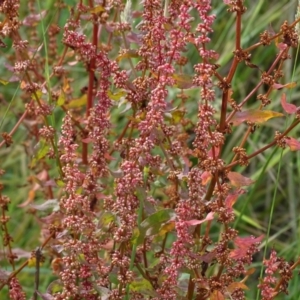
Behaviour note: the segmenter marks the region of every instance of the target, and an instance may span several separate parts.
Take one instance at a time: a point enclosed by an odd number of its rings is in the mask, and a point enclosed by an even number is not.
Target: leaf
[[[61,181],[63,180],[57,179],[56,178],[55,183],[56,183],[58,187],[64,187],[65,186],[65,182]]]
[[[32,94],[32,99],[35,101],[38,99],[36,98],[40,99],[42,97],[43,93],[41,90],[38,90],[34,93],[36,94]]]
[[[251,268],[247,270],[245,274],[246,275],[250,275],[254,274],[254,273],[256,269],[255,268]]]
[[[122,98],[126,96],[126,92],[121,90],[115,93],[113,93],[109,90],[108,90],[107,94],[110,99],[116,101],[118,101]]]
[[[293,114],[297,112],[297,107],[294,105],[286,102],[286,96],[284,92],[281,97],[281,104],[286,113],[291,114]]]
[[[87,102],[87,95],[85,94],[81,96],[81,97],[70,100],[69,104],[66,105],[67,108],[77,108],[85,106]]]
[[[130,290],[134,292],[142,293],[144,295],[153,296],[151,297],[156,297],[157,295],[150,282],[144,278],[140,278],[142,279],[137,279],[131,282],[129,286]]]
[[[240,282],[234,282],[230,284],[227,289],[229,293],[230,292],[231,293],[235,291],[236,289],[249,290],[249,289],[244,283]]]
[[[0,279],[3,283],[4,282],[9,278],[10,273],[8,271],[1,269],[0,270]]]
[[[175,74],[172,76],[175,81],[175,87],[179,88],[180,89],[188,89],[193,87],[193,80],[191,76],[186,74]]]
[[[110,224],[115,220],[115,215],[114,215],[110,212],[106,211],[108,212],[104,212],[99,216],[98,220],[99,218],[99,224],[100,228],[102,228],[106,227]]]
[[[211,180],[212,176],[210,172],[206,171],[204,171],[201,176],[201,184],[204,185],[205,185]]]
[[[61,281],[59,280],[53,280],[55,281],[51,282],[47,288],[47,293],[54,294],[63,290],[63,286]]]
[[[238,125],[245,121],[247,121],[260,124],[265,122],[270,119],[276,117],[278,117],[285,116],[281,113],[280,113],[273,111],[263,110],[265,111],[259,110],[248,110],[250,111],[237,112],[232,119],[231,122],[234,126]]]
[[[40,296],[42,300],[53,300],[55,299],[54,296],[50,295],[52,294],[46,293],[41,293],[38,291],[36,291],[39,296]]]
[[[214,290],[210,295],[210,300],[225,300],[225,298],[223,294],[219,291],[218,290]]]
[[[290,148],[291,151],[296,151],[300,150],[300,142],[294,138],[290,137],[287,137],[285,141],[286,141],[286,143]]]
[[[68,79],[64,76],[63,79],[63,92],[65,93],[69,93],[71,89],[69,83]]]
[[[211,220],[213,220],[214,216],[214,212],[210,212],[210,214],[209,212],[205,219],[201,220],[191,220],[184,222],[188,225],[192,226],[204,223],[205,222]]]
[[[282,51],[286,49],[288,47],[287,44],[283,43],[278,43],[278,38],[275,39],[275,44],[278,49]]]
[[[27,259],[31,257],[32,253],[28,251],[26,251],[20,248],[14,248],[13,247],[12,252],[14,256],[15,254],[16,258],[15,260],[19,260],[20,259],[25,258]],[[2,259],[6,257],[6,254],[7,256],[6,250],[0,250],[0,258]],[[1,281],[1,277],[0,279]]]
[[[277,90],[280,90],[284,88],[291,89],[295,88],[297,85],[297,83],[296,82],[292,82],[290,83],[284,84],[284,85],[277,83],[273,84],[273,86],[272,87]]]
[[[242,176],[240,173],[236,172],[229,172],[227,176],[230,181],[231,184],[236,187],[248,186],[255,182],[251,180],[252,179]]]
[[[175,226],[175,221],[171,221],[167,223],[163,225],[162,225],[158,233],[160,236],[164,236],[165,234],[174,230]]]
[[[237,248],[231,251],[229,256],[233,259],[240,259],[246,256],[248,251],[251,246],[255,244],[260,242],[263,238],[263,235],[260,236],[256,238],[252,236],[246,237],[239,237],[235,238],[234,243]]]
[[[46,10],[44,10],[37,14],[31,14],[27,16],[27,17],[23,19],[23,25],[32,27],[37,25],[39,21],[45,17],[46,15]]]
[[[2,85],[6,85],[10,82],[3,79],[0,78],[0,82]]]
[[[106,287],[94,285],[94,287],[101,296],[101,298],[99,299],[104,300],[108,300],[110,296],[111,291],[109,290],[111,289],[106,288]]]
[[[61,92],[58,98],[56,104],[57,102],[57,106],[61,106],[64,105],[65,101],[65,95],[64,91],[61,91]]]
[[[101,5],[99,5],[95,7],[90,10],[90,14],[91,13],[97,14],[101,12],[105,12],[105,8]]]
[[[40,211],[44,211],[50,209],[59,208],[59,203],[57,199],[50,199],[46,201],[42,204],[32,204],[29,206],[35,209]]]
[[[26,265],[30,268],[32,268],[36,267],[37,262],[36,257],[32,257],[28,259],[28,264]],[[40,260],[39,263],[40,267],[42,264],[42,263]]]
[[[119,62],[125,58],[138,58],[139,56],[137,51],[135,50],[131,50],[133,49],[129,50],[117,56],[116,61]]]
[[[139,229],[139,235],[135,242],[138,246],[139,245],[143,242],[145,237],[148,236],[152,236],[159,233],[159,232],[164,225],[169,222],[175,219],[175,213],[173,209],[163,209],[154,213],[148,217],[140,224]]]
[[[185,114],[185,111],[180,110],[176,110],[176,111],[171,112],[172,120],[172,122],[174,125],[179,123],[183,118]]]
[[[37,145],[36,145],[34,150],[37,150],[37,152],[34,158],[32,159],[30,167],[32,168],[35,167],[36,163],[47,155],[50,148],[49,144],[43,139],[41,139]]]
[[[210,149],[208,153],[208,156],[213,158],[214,156],[218,156],[220,151],[220,147],[214,147]]]
[[[122,178],[124,176],[124,172],[123,171],[119,169],[119,170],[114,171],[110,170],[109,171],[113,177],[114,178]]]
[[[226,197],[225,202],[225,207],[230,209],[231,208],[232,208],[235,203],[237,199],[240,195],[245,193],[246,192],[242,189],[239,190],[232,194],[230,194]]]

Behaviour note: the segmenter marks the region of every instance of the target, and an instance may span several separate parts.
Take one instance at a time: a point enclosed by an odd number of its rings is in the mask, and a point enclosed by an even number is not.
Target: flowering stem
[[[87,118],[89,117],[90,113],[90,109],[92,108],[93,104],[94,88],[96,60],[94,56],[90,62],[88,67],[89,75],[89,80],[87,96],[86,117]],[[95,48],[95,56],[97,52],[98,36],[98,25],[95,20],[93,27],[93,32],[92,43]],[[88,143],[83,143],[82,146],[82,160],[83,164],[87,164],[88,162]],[[93,8],[93,1],[91,0],[89,2],[91,8]]]
[[[246,157],[248,160],[254,157],[268,149],[273,146],[277,144],[277,141],[275,140],[273,141],[267,145],[258,150]],[[285,136],[294,128],[300,123],[300,120],[295,120],[290,126],[290,127],[286,129],[283,133],[278,136],[279,139]],[[223,167],[223,170],[230,170],[231,168],[239,163],[238,161],[235,161]]]
[[[146,195],[145,190],[141,189],[139,189],[139,192],[141,193],[138,193],[139,197],[138,197],[140,201],[139,202],[138,218],[137,219],[138,229],[142,221],[143,210],[144,204],[144,200],[142,199],[146,198]],[[132,247],[131,256],[130,267],[130,271],[132,271],[133,270],[136,253],[137,248],[137,244],[138,243],[134,242]],[[129,300],[129,284],[127,284],[126,287],[126,293],[125,300]],[[147,180],[147,179],[144,178],[145,184]]]

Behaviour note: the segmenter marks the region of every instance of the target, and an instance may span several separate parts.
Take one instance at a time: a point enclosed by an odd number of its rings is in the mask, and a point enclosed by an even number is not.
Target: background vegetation
[[[272,148],[255,157],[247,168],[236,167],[235,171],[242,171],[244,176],[250,177],[256,182],[247,188],[248,193],[241,196],[235,205],[236,219],[234,225],[242,237],[251,234],[255,236],[268,235],[269,249],[273,248],[288,261],[297,260],[300,250],[299,200],[300,196],[300,153],[280,148]],[[29,203],[40,204],[45,201],[43,189],[37,188],[40,178],[44,175],[41,169],[35,167],[33,161],[42,146],[38,139],[36,124],[26,119],[13,135],[13,143],[8,147],[1,147],[0,152],[1,169],[6,170],[0,181],[4,187],[2,192],[11,199],[7,213],[11,218],[8,224],[8,230],[14,241],[12,245],[21,258],[15,263],[20,264],[30,257],[30,253],[41,245],[41,224],[49,211],[39,211],[30,207]],[[76,5],[77,1],[70,0],[60,1],[32,1],[20,2],[19,18],[23,23],[19,31],[23,38],[28,39],[33,51],[39,50],[35,55],[40,67],[46,70],[37,70],[47,78],[47,64],[52,65],[52,52],[61,55],[65,45],[61,43],[63,30],[53,37],[49,35],[50,27],[54,24],[62,28],[69,17],[71,9]],[[283,20],[293,21],[298,3],[286,0],[276,1],[244,1],[248,11],[243,15],[242,38],[242,49],[259,41],[259,34],[265,30],[278,32]],[[10,36],[2,38],[6,47],[1,49],[0,65],[0,78],[3,83],[0,87],[0,116],[1,132],[9,132],[18,121],[24,110],[24,103],[28,102],[28,97],[23,93],[22,80],[13,81],[11,69],[15,58]],[[217,17],[213,25],[210,47],[221,55],[217,61],[220,66],[219,73],[225,76],[229,68],[235,43],[235,18],[227,13],[227,8],[222,1],[212,1],[213,12]],[[292,121],[291,116],[284,118],[276,118],[257,128],[248,140],[246,153],[252,153],[263,147],[276,130],[283,132]],[[244,68],[241,64],[238,68],[232,84],[236,99],[244,99],[257,83],[260,76],[259,69]],[[70,88],[73,99],[80,98],[88,83],[88,74],[84,64],[64,66],[71,73],[72,82],[52,82],[53,86],[57,85],[66,89]],[[268,47],[260,47],[254,51],[250,61],[264,71],[271,65],[277,52],[275,44]],[[300,70],[298,59],[298,49],[293,49],[290,60],[284,65],[284,82],[299,82]],[[29,299],[34,289],[34,275],[36,271],[34,266],[27,266],[19,273],[18,278]],[[255,299],[257,292],[256,287],[264,252],[262,251],[254,256],[255,274],[246,282],[250,289],[247,293],[247,299]],[[47,257],[40,269],[40,290],[45,291],[51,282],[56,279],[51,268],[52,257]],[[193,123],[197,123],[198,90],[192,89],[186,91],[190,98],[187,107],[187,116]],[[223,157],[232,158],[232,147],[236,145],[242,133],[246,131],[246,126],[241,125],[224,145]],[[115,132],[122,132],[127,119],[119,115],[122,107],[113,107],[111,114],[111,120],[115,127]],[[187,50],[189,62],[185,67],[185,73],[192,74],[194,65],[199,62],[199,56],[195,48],[191,47]],[[299,292],[299,280],[297,274],[290,282],[289,295],[281,295],[279,299],[297,299]],[[298,86],[287,91],[288,102],[298,106],[300,92]],[[14,270],[7,261],[7,249],[1,244],[1,267],[10,273]],[[61,109],[55,109],[55,128],[59,133],[65,112]],[[46,39],[54,38],[55,49],[37,48]],[[276,92],[269,110],[280,107],[281,92]],[[54,180],[60,176],[54,162],[49,170],[49,177]],[[0,299],[8,299],[8,290],[5,286],[0,292]],[[216,226],[212,231],[212,238],[218,238],[220,228]],[[221,104],[221,92],[216,88],[216,104]],[[142,4],[138,1],[133,1],[133,8],[138,10]],[[291,133],[296,139],[299,135],[299,127]],[[37,14],[44,11],[43,24]],[[175,90],[169,89],[170,99],[176,94]],[[135,27],[140,20],[136,19],[133,23]],[[254,100],[248,107],[255,107]],[[265,241],[259,248],[264,249]],[[189,141],[193,142],[193,132]],[[139,59],[132,58],[135,64]],[[260,92],[265,92],[262,86]]]

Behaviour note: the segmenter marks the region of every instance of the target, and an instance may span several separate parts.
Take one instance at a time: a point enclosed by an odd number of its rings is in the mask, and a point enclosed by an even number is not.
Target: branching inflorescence
[[[3,40],[11,39],[13,47],[7,72],[12,76],[7,83],[19,81],[23,111],[9,132],[2,131],[1,147],[13,147],[14,135],[22,124],[28,124],[28,138],[41,148],[34,153],[32,145],[26,144],[30,169],[36,175],[29,199],[20,206],[29,207],[41,226],[41,244],[20,267],[17,262],[18,256],[13,249],[13,239],[9,231],[9,219],[7,212],[11,200],[3,192],[4,186],[0,185],[1,228],[6,257],[12,268],[10,274],[1,270],[1,288],[8,287],[10,299],[26,299],[17,275],[27,266],[35,266],[33,298],[64,300],[69,299],[175,299],[244,299],[248,287],[246,282],[255,270],[250,267],[264,236],[243,235],[233,223],[238,221],[233,207],[240,196],[247,197],[246,187],[255,182],[232,169],[239,165],[243,171],[254,158],[272,147],[300,150],[300,143],[289,135],[300,121],[298,108],[286,100],[285,93],[281,98],[282,109],[295,120],[287,127],[273,132],[273,138],[265,143],[260,149],[250,152],[247,143],[258,126],[263,126],[268,119],[282,117],[282,113],[266,109],[276,100],[273,92],[295,87],[295,83],[283,83],[284,63],[291,58],[290,50],[298,46],[297,19],[292,23],[284,22],[277,33],[261,32],[258,43],[242,48],[242,19],[247,10],[242,0],[226,1],[217,5],[227,8],[228,16],[234,15],[236,32],[231,64],[225,67],[218,64],[219,56],[211,41],[214,25],[219,16],[213,14],[212,1],[145,0],[137,4],[132,1],[77,1],[72,7],[61,1],[56,1],[52,9],[41,11],[39,1],[29,0],[29,16],[22,22],[19,16],[19,1],[5,0],[0,2],[1,17],[0,34]],[[288,284],[300,260],[290,264],[278,257],[274,248],[270,254],[270,259],[264,258],[265,274],[252,287],[261,291],[261,299],[272,299],[282,292],[287,293]],[[241,99],[235,95],[238,67],[255,70],[261,76],[254,85],[246,86],[247,95]],[[252,62],[251,55],[260,47],[272,47],[277,50],[272,64],[264,69]],[[41,289],[39,274],[41,260],[48,265],[56,279],[45,292]],[[231,150],[231,160],[224,156],[224,149],[234,136],[237,142]],[[62,27],[56,24],[60,14],[68,17]],[[42,191],[43,204],[36,204],[36,191]],[[236,128],[246,125],[243,135],[236,134]],[[38,40],[37,24],[41,24],[42,38]],[[48,212],[50,207],[51,213],[40,217],[39,212]],[[250,101],[255,102],[255,109],[248,107]],[[188,56],[193,50],[197,59]],[[1,39],[0,47],[6,46]],[[29,32],[21,31],[26,26]],[[79,68],[80,79],[76,73]]]

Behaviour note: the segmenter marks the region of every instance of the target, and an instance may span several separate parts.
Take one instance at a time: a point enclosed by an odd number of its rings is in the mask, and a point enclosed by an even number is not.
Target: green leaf
[[[129,287],[131,291],[140,293],[144,295],[148,295],[154,297],[158,296],[157,295],[150,282],[144,278],[140,278],[142,279],[137,279],[130,283]]]
[[[175,86],[180,89],[188,89],[193,87],[193,79],[190,75],[184,74],[175,74],[172,76],[176,83]]]
[[[121,90],[115,93],[110,92],[112,91],[108,91],[107,94],[110,99],[114,101],[118,101],[122,98],[126,96],[126,92]]]
[[[62,90],[58,98],[57,102],[57,106],[61,106],[64,105],[65,101],[65,94]]]
[[[38,149],[36,154],[34,158],[32,159],[31,164],[31,168],[35,167],[37,161],[43,158],[48,154],[50,147],[48,143],[48,142],[43,139],[42,138],[35,148],[37,148]]]
[[[115,220],[115,216],[110,212],[104,212],[100,215],[99,220],[99,224],[101,228],[106,227],[112,222]]]
[[[116,61],[116,62],[120,62],[122,60],[126,58],[138,58],[139,56],[137,51],[135,50],[129,50],[117,56]]]
[[[32,97],[32,99],[36,101],[37,100],[35,96],[36,93],[37,98],[40,99],[41,98],[43,93],[41,92],[43,91],[40,90],[36,91],[35,95],[33,92]]]
[[[180,122],[183,118],[185,114],[185,111],[180,110],[176,110],[176,111],[171,112],[172,118],[172,123],[174,124],[176,124],[180,123]]]
[[[0,82],[2,85],[6,85],[10,82],[3,79],[0,78]]]
[[[145,237],[155,235],[159,233],[161,229],[161,228],[165,227],[163,226],[170,221],[174,220],[175,216],[175,213],[173,209],[162,209],[164,210],[160,210],[155,213],[151,215],[142,222],[139,227],[139,236],[133,241],[132,242],[138,244],[136,245],[140,245],[143,242]]]
[[[54,294],[63,290],[63,285],[61,281],[59,280],[55,280],[51,282],[47,288],[47,292],[51,294]]]
[[[75,108],[84,107],[82,106],[86,105],[87,101],[87,96],[85,93],[84,95],[78,98],[72,99],[69,104],[66,105],[68,109],[69,108]]]

